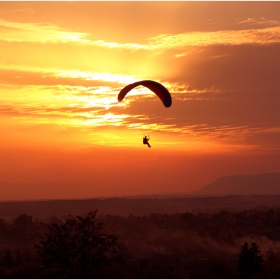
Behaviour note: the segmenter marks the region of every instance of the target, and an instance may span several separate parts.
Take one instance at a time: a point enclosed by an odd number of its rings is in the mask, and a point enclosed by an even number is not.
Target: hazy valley
[[[185,212],[200,213],[198,212],[212,213],[216,213],[223,210],[230,211],[240,211],[263,207],[263,208],[278,207],[280,204],[280,173],[273,173],[271,174],[243,175],[220,177],[216,181],[193,193],[179,194],[163,194],[142,196],[126,197],[99,198],[85,199],[68,199],[48,200],[26,201],[4,201],[0,202],[0,218],[10,220],[23,213],[30,215],[39,219],[45,219],[54,216],[60,217],[70,215],[79,215],[98,208],[99,215],[105,215],[110,214],[126,216],[130,214],[137,216],[147,215],[151,213],[172,214]]]
[[[67,267],[58,265],[54,266],[43,265],[34,245],[40,244],[40,237],[47,233],[50,225],[65,226],[70,217],[79,215],[86,218],[89,212],[98,210],[96,221],[103,223],[102,234],[113,234],[117,237],[118,249],[121,259],[113,263],[107,264],[106,268],[101,267],[96,271],[91,271],[90,278],[226,278],[245,277],[248,273],[255,278],[280,278],[280,195],[272,195],[271,190],[277,191],[279,174],[268,174],[251,176],[237,176],[221,178],[200,190],[201,194],[191,195],[156,195],[149,197],[109,198],[69,200],[23,201],[0,202],[0,277],[5,278],[69,278]],[[261,260],[258,267],[245,273],[238,265],[241,257],[241,247],[247,244],[256,244],[259,251],[256,252]],[[268,194],[254,194],[255,190],[260,190],[260,185],[267,185]],[[242,191],[248,194],[230,194],[233,190]],[[76,276],[70,276],[76,278],[84,278],[77,272]],[[246,190],[245,184],[249,184]],[[208,195],[203,194],[206,190]],[[257,186],[254,190],[253,184]]]

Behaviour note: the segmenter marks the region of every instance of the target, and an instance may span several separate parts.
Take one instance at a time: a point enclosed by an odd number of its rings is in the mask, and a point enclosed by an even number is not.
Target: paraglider
[[[144,80],[133,83],[132,83],[126,86],[119,92],[118,97],[118,101],[121,102],[129,91],[130,91],[136,87],[141,85],[146,87],[156,94],[160,99],[165,107],[170,107],[172,104],[172,98],[168,90],[161,84],[157,82],[150,80]],[[151,146],[149,142],[150,137],[144,136],[143,139],[143,144],[148,145],[149,149]]]
[[[151,147],[148,141],[149,141],[150,137],[144,136],[143,139],[143,144],[144,144],[148,145],[149,149]]]
[[[126,86],[119,92],[118,97],[118,101],[121,102],[129,91],[136,87],[141,85],[146,87],[148,88],[156,94],[161,100],[165,107],[170,107],[172,104],[172,99],[170,94],[168,90],[161,84],[157,82],[150,80],[143,80],[128,85]]]

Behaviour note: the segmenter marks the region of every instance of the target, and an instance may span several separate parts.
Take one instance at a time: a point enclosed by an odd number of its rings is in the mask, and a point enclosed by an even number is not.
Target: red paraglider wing
[[[172,103],[172,99],[170,94],[168,90],[161,84],[157,82],[150,80],[145,80],[137,82],[128,85],[123,88],[120,92],[118,96],[118,101],[121,102],[129,91],[136,87],[140,85],[144,86],[148,88],[156,94],[161,100],[165,107],[170,107]]]

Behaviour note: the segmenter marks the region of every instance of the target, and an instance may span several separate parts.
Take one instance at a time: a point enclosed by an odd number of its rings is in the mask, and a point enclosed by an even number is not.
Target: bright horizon
[[[152,194],[159,193],[187,193],[200,188],[222,176],[280,172],[280,119],[279,115],[280,93],[280,2],[25,2],[18,2],[0,2],[0,115],[1,119],[0,158],[0,182],[17,184],[18,188],[1,188],[1,200],[79,198]],[[123,102],[118,102],[117,95],[126,84],[146,79],[154,80],[163,84],[171,93],[173,101],[171,108],[165,108],[157,96],[147,89],[139,87],[127,95]],[[142,135],[150,135],[150,149],[142,144]],[[44,184],[36,187],[36,182],[54,182],[50,189]],[[80,187],[69,187],[70,183]]]

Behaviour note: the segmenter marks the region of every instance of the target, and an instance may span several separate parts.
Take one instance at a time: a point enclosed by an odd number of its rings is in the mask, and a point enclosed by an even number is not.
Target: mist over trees
[[[136,215],[132,213],[126,216],[111,214],[102,215],[95,209],[76,216],[51,216],[45,220],[24,213],[16,217],[11,222],[0,218],[0,278],[7,278],[181,278],[205,278],[209,279],[230,278],[280,278],[280,207],[268,208],[260,206],[254,209],[235,211],[223,210],[219,212],[211,213],[210,209],[206,212],[179,212],[171,214],[151,212],[147,215]]]

